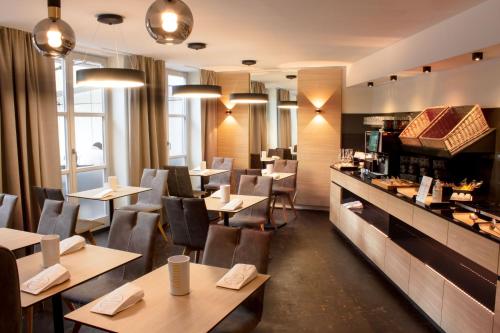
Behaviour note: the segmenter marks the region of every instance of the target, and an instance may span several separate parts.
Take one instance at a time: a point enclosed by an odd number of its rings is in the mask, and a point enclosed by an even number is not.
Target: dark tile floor
[[[266,289],[264,317],[256,332],[421,332],[434,332],[434,328],[401,294],[346,241],[333,229],[326,212],[300,211],[298,218],[276,232],[273,241],[269,271],[272,277]],[[182,248],[170,246],[158,236],[156,249],[155,266],[165,265],[168,256],[182,252]],[[50,314],[46,311],[40,310],[35,317],[35,332],[52,332]],[[105,244],[107,233],[103,233],[97,236],[98,244]],[[83,328],[80,332],[98,332],[94,329]],[[70,332],[70,323],[65,324]],[[44,308],[50,309],[50,304]]]

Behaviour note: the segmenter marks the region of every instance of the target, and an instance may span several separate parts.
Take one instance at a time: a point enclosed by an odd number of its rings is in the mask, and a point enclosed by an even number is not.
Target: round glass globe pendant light
[[[157,0],[152,3],[147,12],[145,22],[147,31],[156,42],[162,44],[179,44],[186,40],[193,29],[194,21],[192,13],[189,7],[182,0]]]
[[[61,4],[60,0],[48,0],[48,18],[42,20],[34,27],[32,35],[32,42],[35,48],[44,56],[55,58],[65,57],[68,53],[74,49],[76,42],[75,34],[70,25],[61,19]]]

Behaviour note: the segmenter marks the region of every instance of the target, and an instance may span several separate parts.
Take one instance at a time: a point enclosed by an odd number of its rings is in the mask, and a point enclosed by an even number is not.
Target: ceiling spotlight
[[[298,109],[298,105],[297,101],[280,101],[278,105],[278,109],[290,109],[288,110],[294,109]]]
[[[193,29],[194,21],[192,13],[189,7],[182,0],[156,0],[150,6],[146,14],[146,28],[151,37],[158,43],[172,45],[181,43],[187,39]]]
[[[432,69],[431,66],[423,66],[422,69],[423,73],[431,73]]]
[[[172,96],[176,97],[207,98],[219,98],[222,94],[222,90],[221,86],[215,85],[179,85],[172,87]]]
[[[472,60],[475,61],[479,61],[483,60],[483,52],[475,52],[473,53],[472,54]]]
[[[390,77],[390,81],[397,81],[398,78],[397,75],[391,75]]]
[[[191,49],[198,50],[205,49],[207,45],[206,43],[198,42],[187,43],[187,47]]]
[[[251,66],[256,64],[258,62],[255,60],[242,60],[242,64],[244,65]]]
[[[373,87],[374,86],[374,82],[371,81],[367,83],[368,88],[369,87]]]
[[[231,94],[230,95],[230,102],[234,104],[264,104],[268,103],[268,96],[267,94],[257,93],[233,93]]]
[[[297,76],[295,75],[286,75],[286,78],[292,80],[297,78]]]

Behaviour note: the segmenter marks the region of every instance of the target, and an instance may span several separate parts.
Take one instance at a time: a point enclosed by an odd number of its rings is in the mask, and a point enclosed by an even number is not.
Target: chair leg
[[[195,253],[194,261],[195,263],[199,263],[200,254],[200,250],[196,250]]]
[[[294,213],[294,214],[297,219],[297,212],[294,206],[294,204],[290,194],[288,193],[287,192],[287,197],[290,204],[291,208]]]
[[[91,231],[90,230],[86,232],[84,237],[89,241],[91,245],[96,245],[96,242]]]
[[[287,222],[287,219],[286,204],[284,196],[280,195],[282,207],[282,213],[284,221]]]
[[[27,333],[32,333],[33,331],[33,321],[34,307],[32,306],[23,309],[23,313],[25,321],[25,330],[23,330]]]
[[[261,231],[265,231],[265,227],[264,224],[260,224],[260,229]]]
[[[165,232],[162,224],[159,220],[157,226],[162,236],[166,242],[168,242],[168,238]]]
[[[63,298],[63,301],[70,311],[75,311],[77,308],[77,306],[73,303]],[[76,323],[76,321],[73,325],[72,332],[74,333],[78,333],[80,330],[82,325],[80,323]]]
[[[273,215],[271,213],[269,219],[271,224],[274,228],[274,230],[277,230],[278,229]]]
[[[272,198],[272,202],[271,215],[274,213],[275,207],[277,197],[275,194]]]

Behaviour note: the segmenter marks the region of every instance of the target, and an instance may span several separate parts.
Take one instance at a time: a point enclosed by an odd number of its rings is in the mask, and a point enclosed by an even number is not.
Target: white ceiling
[[[186,43],[173,46],[156,44],[147,34],[144,23],[145,13],[152,0],[62,0],[62,16],[75,30],[79,47],[89,47],[100,50],[113,49],[117,39],[119,51],[166,59],[168,66],[187,69],[191,67],[218,70],[249,69],[239,63],[244,59],[255,59],[259,62],[254,70],[261,74],[254,77],[273,84],[283,74],[295,72],[299,68],[321,65],[342,65],[350,63],[480,3],[484,0],[267,0],[185,0],[192,10],[195,21],[194,29],[187,42],[204,42],[208,44],[208,49],[197,51],[187,49]],[[0,0],[0,24],[31,31],[36,22],[46,16],[46,0]],[[126,17],[125,22],[120,26],[122,33],[114,27],[103,26],[95,21],[95,15],[104,12],[118,13]],[[269,79],[263,71],[270,71]]]

